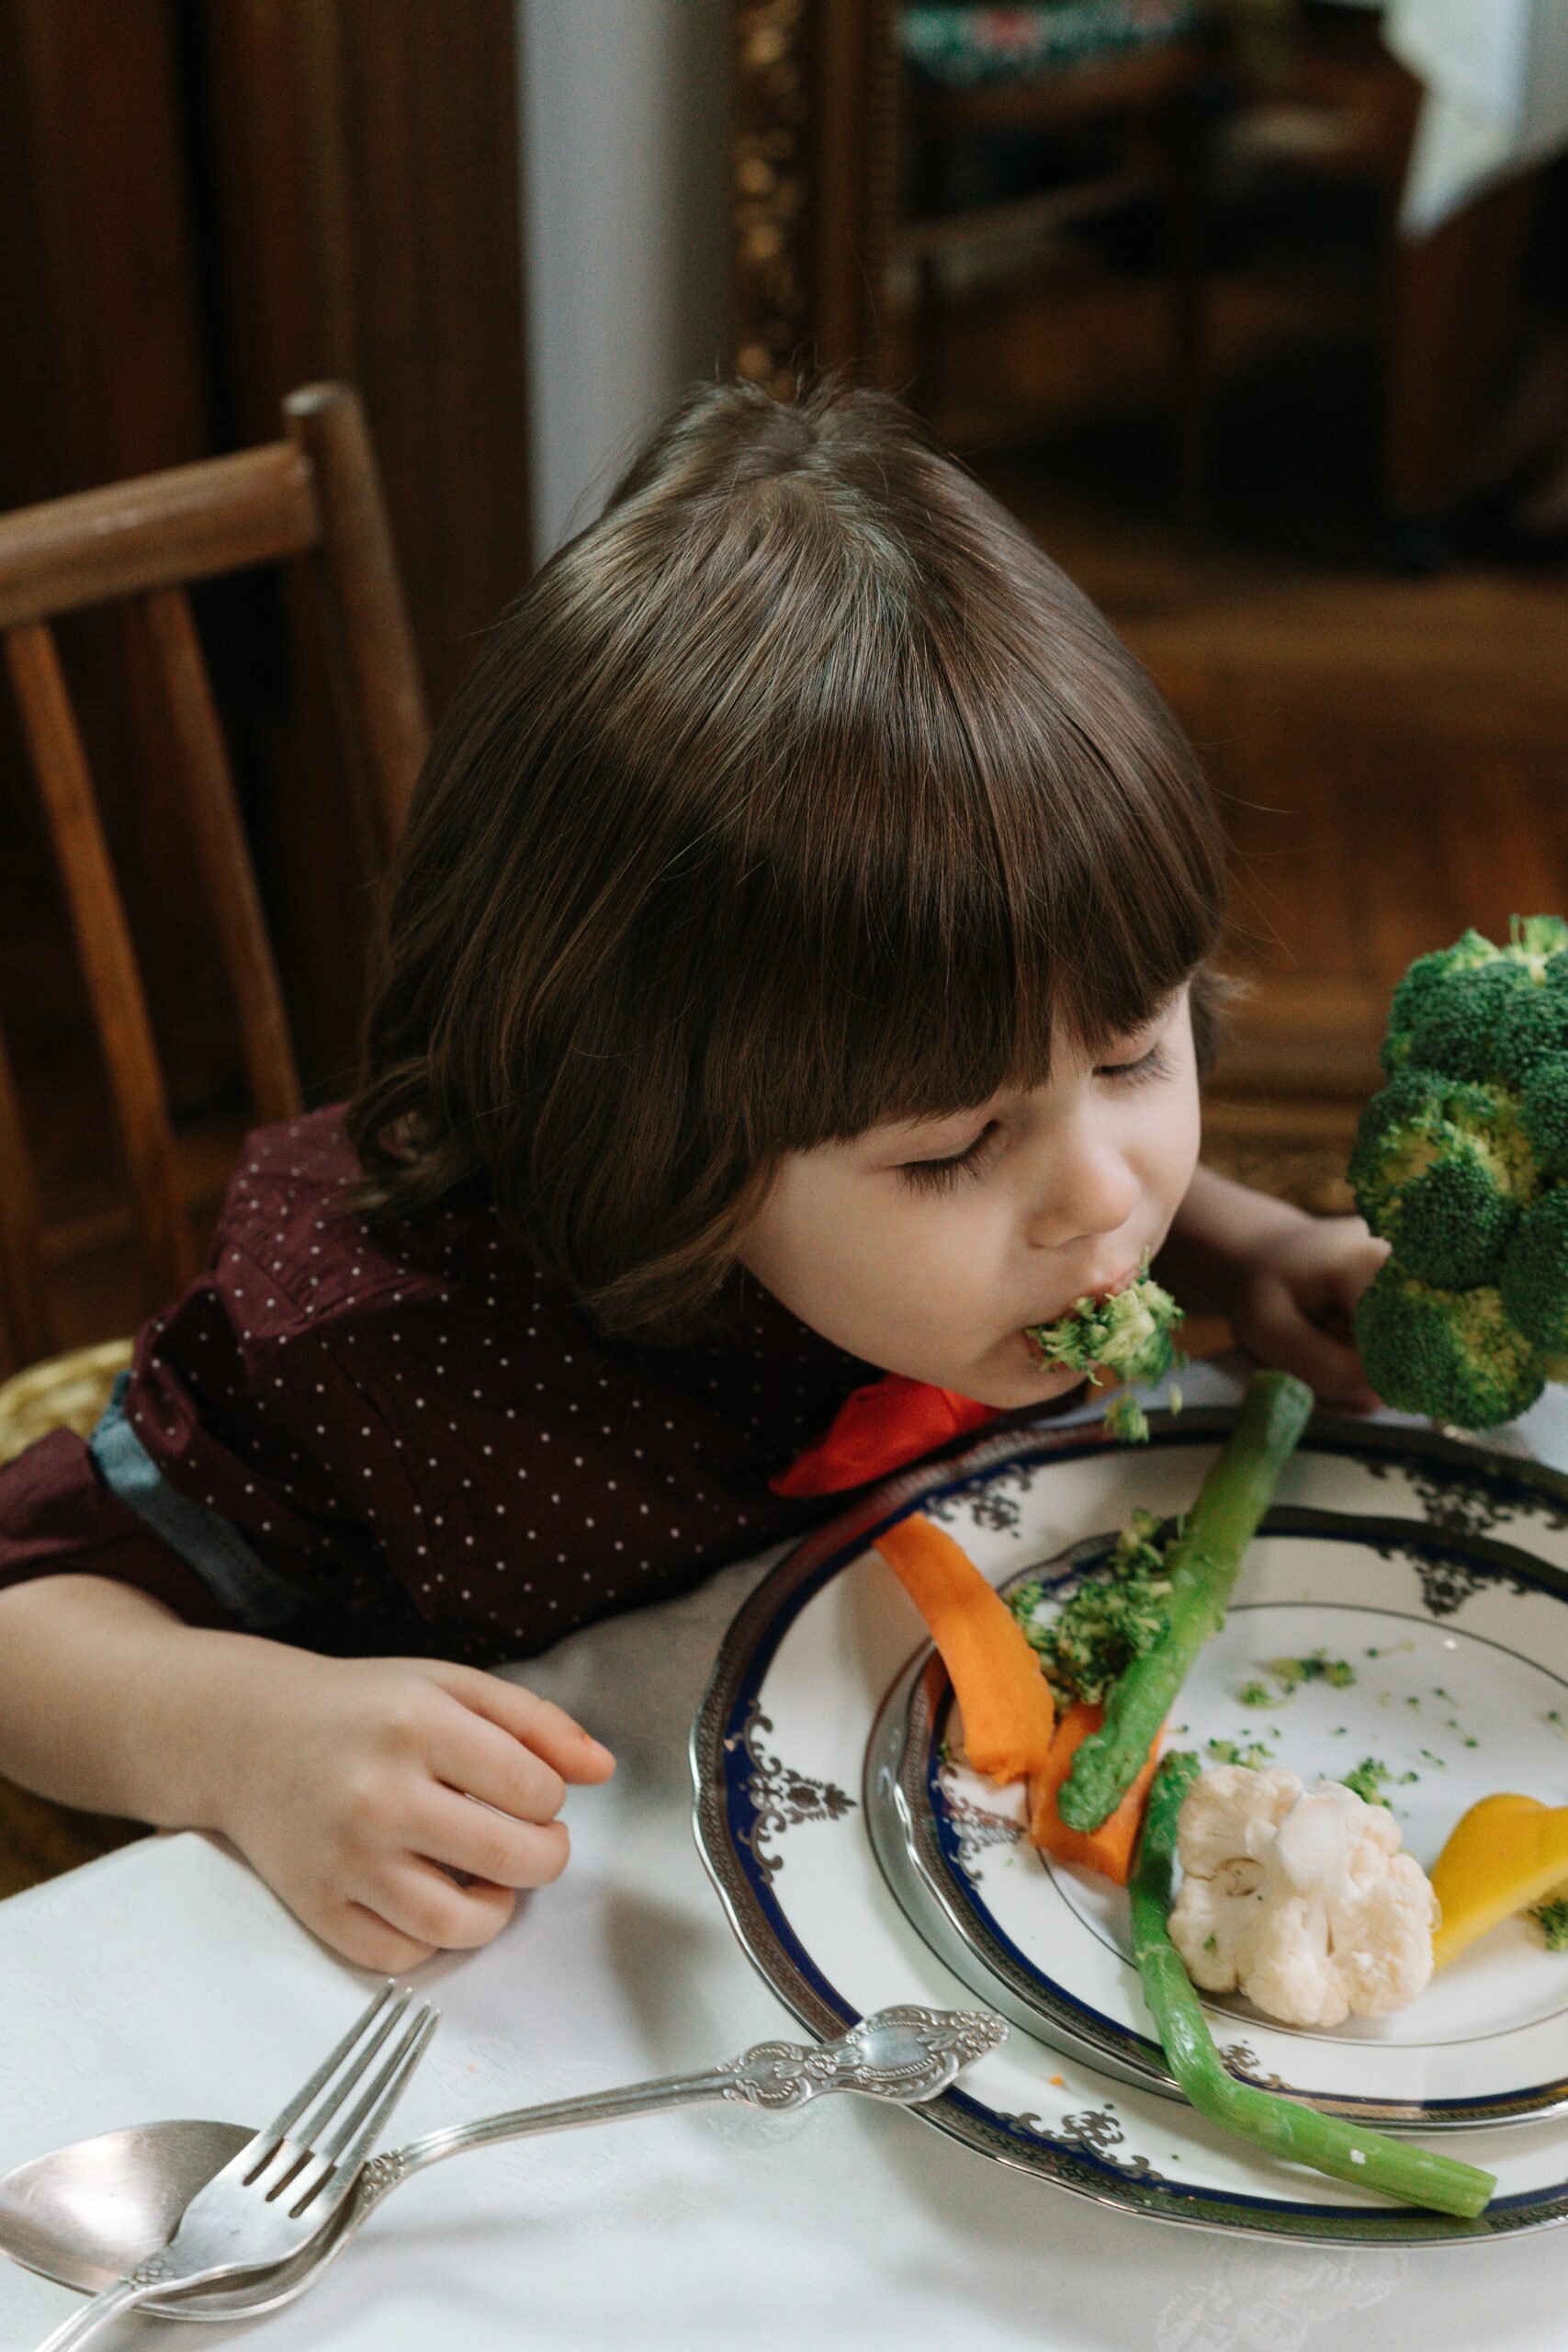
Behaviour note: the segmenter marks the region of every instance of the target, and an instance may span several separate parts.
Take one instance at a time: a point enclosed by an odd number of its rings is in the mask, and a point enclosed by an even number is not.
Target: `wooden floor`
[[[1366,371],[1350,342],[1336,374],[1314,342],[1280,360],[1269,337],[1303,333],[1301,305],[1272,310],[1242,284],[1231,287],[1231,409],[1218,417],[1214,528],[1198,544],[1163,520],[1169,485],[1147,387],[1157,322],[1138,293],[1117,317],[1077,290],[1076,339],[1044,294],[957,315],[953,344],[967,391],[946,423],[973,465],[1110,614],[1198,740],[1222,792],[1235,850],[1235,915],[1229,961],[1257,981],[1207,1102],[1207,1157],[1226,1170],[1320,1211],[1348,1206],[1342,1169],[1359,1104],[1377,1081],[1377,1047],[1390,989],[1411,957],[1474,924],[1496,935],[1514,911],[1568,910],[1567,581],[1562,569],[1465,562],[1428,581],[1393,577],[1378,567],[1366,449]],[[129,1834],[0,1788],[0,1894],[51,1875]],[[136,1280],[109,1238],[67,1277],[73,1338],[106,1337],[122,1328]],[[1075,367],[1101,368],[1109,388],[1093,434],[1066,430]]]

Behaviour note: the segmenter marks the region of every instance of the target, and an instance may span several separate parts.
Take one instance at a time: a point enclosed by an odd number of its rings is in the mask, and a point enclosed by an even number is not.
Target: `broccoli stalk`
[[[1061,1367],[1087,1373],[1091,1385],[1100,1385],[1107,1375],[1122,1383],[1152,1383],[1186,1362],[1172,1339],[1184,1313],[1168,1293],[1147,1274],[1148,1252],[1145,1252],[1137,1275],[1122,1290],[1108,1297],[1081,1296],[1067,1314],[1048,1324],[1026,1327],[1025,1336],[1037,1350],[1043,1367]],[[1122,1390],[1111,1400],[1104,1418],[1111,1433],[1125,1442],[1145,1442],[1149,1433],[1146,1417],[1135,1399]],[[1180,1390],[1172,1386],[1171,1410],[1180,1410]]]
[[[1358,1306],[1354,1326],[1367,1375],[1385,1402],[1467,1430],[1489,1429],[1524,1411],[1550,1379],[1568,1378],[1568,924],[1554,917],[1513,918],[1509,944],[1500,948],[1472,930],[1452,946],[1416,960],[1394,991],[1382,1054],[1388,1082],[1364,1109],[1348,1170],[1358,1205],[1372,1231],[1391,1243],[1391,1255]]]
[[[1164,1631],[1129,1664],[1106,1694],[1104,1722],[1077,1747],[1067,1778],[1057,1792],[1057,1814],[1071,1829],[1098,1829],[1123,1800],[1140,1771],[1174,1698],[1201,1646],[1223,1625],[1227,1600],[1247,1551],[1314,1408],[1314,1396],[1304,1383],[1281,1371],[1253,1373],[1235,1426],[1163,1560],[1170,1582]]]

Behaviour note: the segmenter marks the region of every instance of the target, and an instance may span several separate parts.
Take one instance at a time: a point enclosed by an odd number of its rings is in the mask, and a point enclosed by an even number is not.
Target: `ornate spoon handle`
[[[981,2011],[949,2012],[905,2007],[881,2010],[826,2044],[763,2041],[737,2057],[700,2073],[658,2078],[554,2103],[526,2108],[434,2132],[367,2163],[355,2196],[350,2223],[354,2227],[389,2189],[419,2169],[472,2149],[525,2137],[707,2103],[730,2101],[773,2112],[791,2110],[829,2092],[847,2089],[898,2104],[920,2103],[941,2094],[966,2064],[998,2045],[1007,2030],[998,2018]]]

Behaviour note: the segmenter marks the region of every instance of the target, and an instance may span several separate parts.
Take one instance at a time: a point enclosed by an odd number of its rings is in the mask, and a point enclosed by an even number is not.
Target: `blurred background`
[[[428,714],[438,719],[491,618],[596,504],[630,443],[684,381],[731,367],[782,389],[801,367],[847,364],[906,396],[1109,613],[1196,737],[1223,791],[1236,856],[1231,967],[1254,981],[1212,1095],[1208,1150],[1217,1164],[1320,1209],[1348,1204],[1340,1173],[1393,981],[1414,954],[1513,913],[1568,908],[1568,831],[1562,774],[1568,518],[1568,0],[1053,0],[1012,8],[868,0],[0,0],[0,509],[10,511],[281,439],[285,395],[327,379],[362,396]],[[145,1172],[112,1069],[123,1002],[84,980],[105,910],[101,871],[85,914],[61,885],[71,808],[39,786],[38,743],[0,681],[0,1083],[8,1109],[0,1260],[10,1270],[0,1368],[130,1330],[169,1288],[135,1197]],[[321,568],[299,559],[199,579],[191,593],[305,1101],[331,1101],[349,1083],[378,836],[321,627]],[[256,1097],[243,966],[219,953],[222,922],[180,764],[188,745],[131,605],[72,611],[54,631],[105,846],[141,978],[189,1252],[199,1252]],[[0,628],[34,608],[48,513],[0,526]]]

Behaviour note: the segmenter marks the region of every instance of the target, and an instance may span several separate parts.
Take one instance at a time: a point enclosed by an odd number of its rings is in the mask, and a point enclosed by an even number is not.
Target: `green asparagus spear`
[[[1399,2200],[1470,2219],[1483,2211],[1497,2186],[1495,2175],[1317,2110],[1303,2102],[1236,2082],[1219,2057],[1185,1966],[1168,1931],[1179,1815],[1201,1759],[1189,1750],[1166,1756],[1152,1785],[1130,1888],[1134,1955],[1149,2010],[1175,2078],[1195,2109],[1215,2123],[1280,2155]]]
[[[1224,1623],[1224,1606],[1246,1551],[1314,1405],[1312,1390],[1292,1375],[1277,1371],[1253,1374],[1235,1426],[1165,1558],[1170,1581],[1167,1632],[1151,1648],[1130,1664],[1107,1694],[1103,1725],[1081,1742],[1057,1799],[1060,1819],[1076,1830],[1099,1828],[1126,1796],[1201,1646]]]

